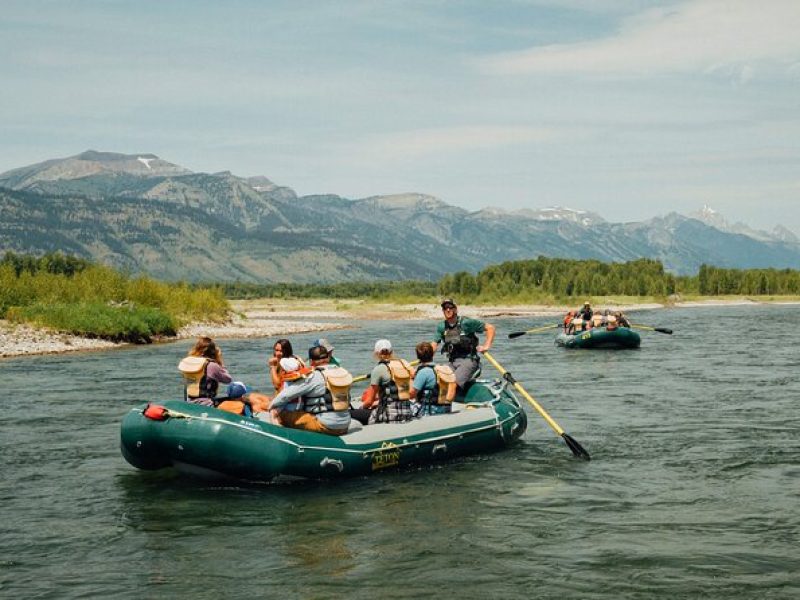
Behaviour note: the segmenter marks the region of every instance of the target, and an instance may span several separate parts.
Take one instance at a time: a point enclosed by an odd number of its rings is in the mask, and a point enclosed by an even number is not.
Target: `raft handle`
[[[320,463],[320,467],[325,468],[329,466],[333,466],[337,468],[339,473],[343,472],[344,466],[341,460],[336,459],[332,459],[328,457],[324,457]]]

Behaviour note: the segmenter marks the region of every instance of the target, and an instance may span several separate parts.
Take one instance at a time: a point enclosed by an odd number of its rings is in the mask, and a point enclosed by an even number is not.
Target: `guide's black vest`
[[[442,352],[447,354],[450,361],[459,358],[472,357],[476,357],[476,349],[479,343],[478,337],[474,333],[468,334],[463,333],[461,324],[462,318],[458,317],[455,324],[451,326],[445,321],[444,343],[442,347]]]

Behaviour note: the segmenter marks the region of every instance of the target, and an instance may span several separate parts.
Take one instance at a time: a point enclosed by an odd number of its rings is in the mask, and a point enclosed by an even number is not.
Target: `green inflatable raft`
[[[641,341],[639,333],[627,327],[618,327],[612,330],[608,330],[604,327],[597,327],[572,335],[562,332],[557,335],[555,339],[555,344],[567,348],[639,348]]]
[[[516,441],[526,430],[527,416],[506,382],[480,380],[470,386],[465,397],[457,399],[450,414],[431,415],[407,422],[361,426],[355,422],[348,433],[340,437],[282,427],[263,421],[177,400],[133,408],[124,418],[121,427],[121,451],[127,462],[140,469],[151,470],[174,467],[183,472],[209,476],[225,476],[252,481],[268,481],[280,475],[321,478],[359,476],[383,470],[501,449]]]

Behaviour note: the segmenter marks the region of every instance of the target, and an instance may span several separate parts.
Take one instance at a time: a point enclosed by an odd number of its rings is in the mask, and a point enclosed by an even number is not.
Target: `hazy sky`
[[[2,1],[0,16],[0,171],[91,149],[128,153],[151,152],[196,171],[230,171],[243,176],[262,174],[303,194],[334,193],[351,198],[411,191],[431,194],[464,208],[565,206],[596,211],[613,221],[638,220],[673,211],[688,213],[708,204],[728,217],[765,229],[781,223],[800,234],[800,0],[701,0],[690,2],[656,2],[629,0],[275,1]]]

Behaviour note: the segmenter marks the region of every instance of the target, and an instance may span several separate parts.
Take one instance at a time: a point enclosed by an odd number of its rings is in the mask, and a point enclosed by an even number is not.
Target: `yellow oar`
[[[524,335],[530,333],[536,333],[554,328],[561,325],[557,323],[549,325],[524,331],[513,332],[508,334],[508,339],[513,339]]]
[[[549,415],[538,403],[514,378],[514,377],[487,352],[482,353],[500,373],[509,382],[520,392],[539,413],[556,433],[562,437],[572,452],[574,456],[590,461],[590,456],[586,450],[573,438],[564,431]]]
[[[354,383],[366,380],[370,377],[371,374],[363,374],[365,375],[358,376],[354,378],[353,379],[353,383]],[[420,360],[415,360],[409,363],[412,366],[419,364]]]
[[[643,325],[635,324],[631,324],[631,327],[644,330],[648,330],[657,332],[672,335],[674,330],[667,328],[654,327]]]

